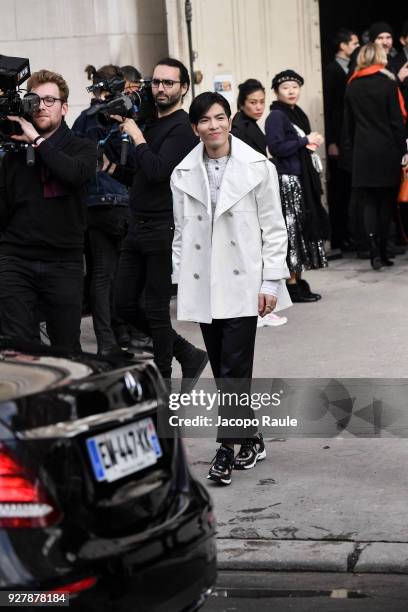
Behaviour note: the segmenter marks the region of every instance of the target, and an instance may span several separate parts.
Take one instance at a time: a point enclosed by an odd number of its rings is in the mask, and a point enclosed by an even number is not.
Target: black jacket
[[[83,251],[86,208],[86,183],[94,175],[96,167],[96,146],[88,140],[76,137],[63,121],[57,131],[43,142],[35,149],[35,166],[27,166],[25,152],[7,153],[2,161],[0,172],[0,253],[31,259],[48,260],[66,258],[80,258]]]
[[[255,119],[250,118],[243,112],[239,110],[234,117],[232,123],[231,133],[240,139],[262,155],[267,156],[266,143],[266,137],[258,125]]]
[[[382,73],[377,73],[373,75],[357,78],[347,86],[345,100],[345,137],[351,148],[351,157],[352,183],[353,187],[393,187],[399,184],[401,169],[400,162],[406,148],[405,141],[405,129],[401,110],[399,105],[396,81]]]
[[[408,60],[406,55],[404,51],[402,51],[389,61],[388,67],[397,77],[398,73],[402,67],[406,64]],[[408,108],[408,77],[401,81],[398,78],[398,83],[402,92],[407,110]]]
[[[83,111],[77,118],[72,126],[72,132],[77,136],[81,138],[87,138],[95,143],[95,145],[99,150],[99,155],[103,152],[114,161],[119,161],[121,146],[121,141],[119,129],[119,124],[115,122],[109,128],[100,124],[97,114],[89,115],[89,111],[91,107],[101,102],[96,98],[91,101],[91,106]],[[107,173],[99,170],[96,170],[92,180],[88,186],[88,192],[87,201],[88,207],[96,206],[110,206],[114,205],[127,206],[129,201],[129,195],[126,187]]]
[[[117,167],[113,176],[126,184],[130,185],[130,208],[131,216],[130,220],[129,233],[133,233],[134,229],[132,222],[134,218],[148,218],[172,222],[173,216],[172,194],[170,187],[170,177],[173,170],[198,143],[198,139],[194,134],[187,113],[181,109],[166,116],[155,120],[145,128],[144,135],[146,142],[135,147],[129,167]]]
[[[326,145],[335,144],[340,147],[344,110],[344,99],[348,76],[336,60],[326,66],[323,74],[324,94],[325,128],[325,135]]]

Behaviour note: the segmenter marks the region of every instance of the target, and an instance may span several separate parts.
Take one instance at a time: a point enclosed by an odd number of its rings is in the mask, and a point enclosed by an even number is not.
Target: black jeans
[[[215,319],[209,324],[200,323],[200,326],[214,377],[216,381],[218,389],[224,393],[250,394],[257,325],[257,316],[224,319]],[[219,428],[217,442],[240,444],[247,438],[252,437],[258,431],[256,427],[246,429],[244,438],[242,428],[227,427],[229,428]],[[240,404],[229,407],[222,404],[219,408],[219,415],[227,417],[254,418],[254,413],[249,407]]]
[[[120,317],[145,333],[152,336],[154,357],[156,363],[164,379],[170,379],[175,333],[172,328],[170,314],[172,259],[172,245],[174,230],[172,222],[145,220],[138,222],[126,239],[121,252],[117,275],[115,297],[116,312]],[[144,304],[141,303],[142,293],[144,297]]]
[[[94,328],[98,346],[98,350],[108,350],[114,348],[117,343],[112,327],[121,324],[115,313],[113,303],[114,284],[119,260],[121,244],[126,232],[126,226],[128,215],[128,208],[120,206],[98,206],[90,208],[88,212],[89,242],[92,261],[89,295]]]
[[[52,345],[69,350],[80,351],[80,335],[83,281],[83,264],[82,259],[70,261],[63,260],[55,261],[33,261],[7,255],[0,255],[0,319],[2,332],[7,336],[33,342],[38,341],[38,312],[41,308],[47,324],[47,331]]]

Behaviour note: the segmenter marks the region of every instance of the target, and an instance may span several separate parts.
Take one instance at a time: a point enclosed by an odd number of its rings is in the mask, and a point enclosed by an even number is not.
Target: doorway
[[[385,3],[381,0],[342,0],[338,1],[326,0],[319,1],[322,64],[324,66],[334,59],[334,52],[333,39],[338,29],[342,27],[349,28],[358,34],[361,42],[361,36],[368,28],[371,23],[378,21],[385,21],[393,27],[394,33],[394,47],[400,52],[399,35],[402,24],[408,17],[408,6],[400,0],[389,0]]]

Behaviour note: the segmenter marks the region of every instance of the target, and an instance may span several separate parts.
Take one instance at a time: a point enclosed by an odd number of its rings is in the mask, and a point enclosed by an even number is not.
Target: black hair
[[[186,84],[188,89],[190,85],[190,77],[187,69],[183,63],[178,60],[173,58],[168,57],[162,59],[156,63],[155,68],[159,65],[163,65],[171,67],[178,68],[180,75],[180,81],[181,85]]]
[[[265,95],[265,89],[260,81],[256,79],[247,79],[246,81],[238,85],[239,93],[238,92],[237,104],[238,110],[244,105],[245,101],[248,96],[256,91],[262,91]]]
[[[122,66],[120,69],[126,81],[131,82],[135,82],[139,81],[142,77],[141,73],[135,67],[130,65],[125,65],[127,66]]]
[[[408,20],[405,20],[403,23],[401,30],[400,36],[405,38],[406,37],[408,36]]]
[[[345,28],[340,28],[336,33],[333,40],[335,51],[337,53],[340,49],[340,45],[344,43],[347,44],[351,41],[352,36],[355,35],[355,32],[349,29]]]
[[[189,109],[189,116],[191,124],[197,125],[199,121],[214,104],[220,104],[223,108],[227,117],[230,118],[231,114],[231,109],[229,103],[226,98],[219,93],[210,91],[208,92],[204,92],[198,95],[192,102]]]
[[[88,80],[92,80],[93,84],[100,82],[100,81],[109,79],[116,76],[122,76],[121,68],[117,65],[109,64],[110,65],[105,65],[100,68],[96,70],[95,66],[91,65],[86,66],[85,71],[87,75]]]

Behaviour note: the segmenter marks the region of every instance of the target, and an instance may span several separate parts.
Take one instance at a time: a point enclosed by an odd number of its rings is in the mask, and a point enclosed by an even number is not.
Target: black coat
[[[348,85],[346,90],[345,101],[344,131],[346,140],[350,143],[352,159],[352,187],[393,187],[399,184],[401,169],[400,162],[406,148],[404,123],[398,99],[398,90],[396,82],[382,72],[377,74],[357,78]]]
[[[397,77],[399,70],[408,62],[407,57],[404,51],[402,51],[395,56],[395,57],[390,60],[388,67]],[[406,107],[408,107],[408,77],[401,81],[397,81],[403,94],[404,99]]]
[[[265,135],[259,127],[256,121],[240,111],[234,116],[232,123],[231,133],[250,146],[262,155],[267,156],[266,143],[266,139]]]
[[[344,99],[347,83],[348,76],[336,60],[326,66],[323,74],[324,92],[325,126],[325,138],[327,146],[334,143],[340,146],[344,111]]]

